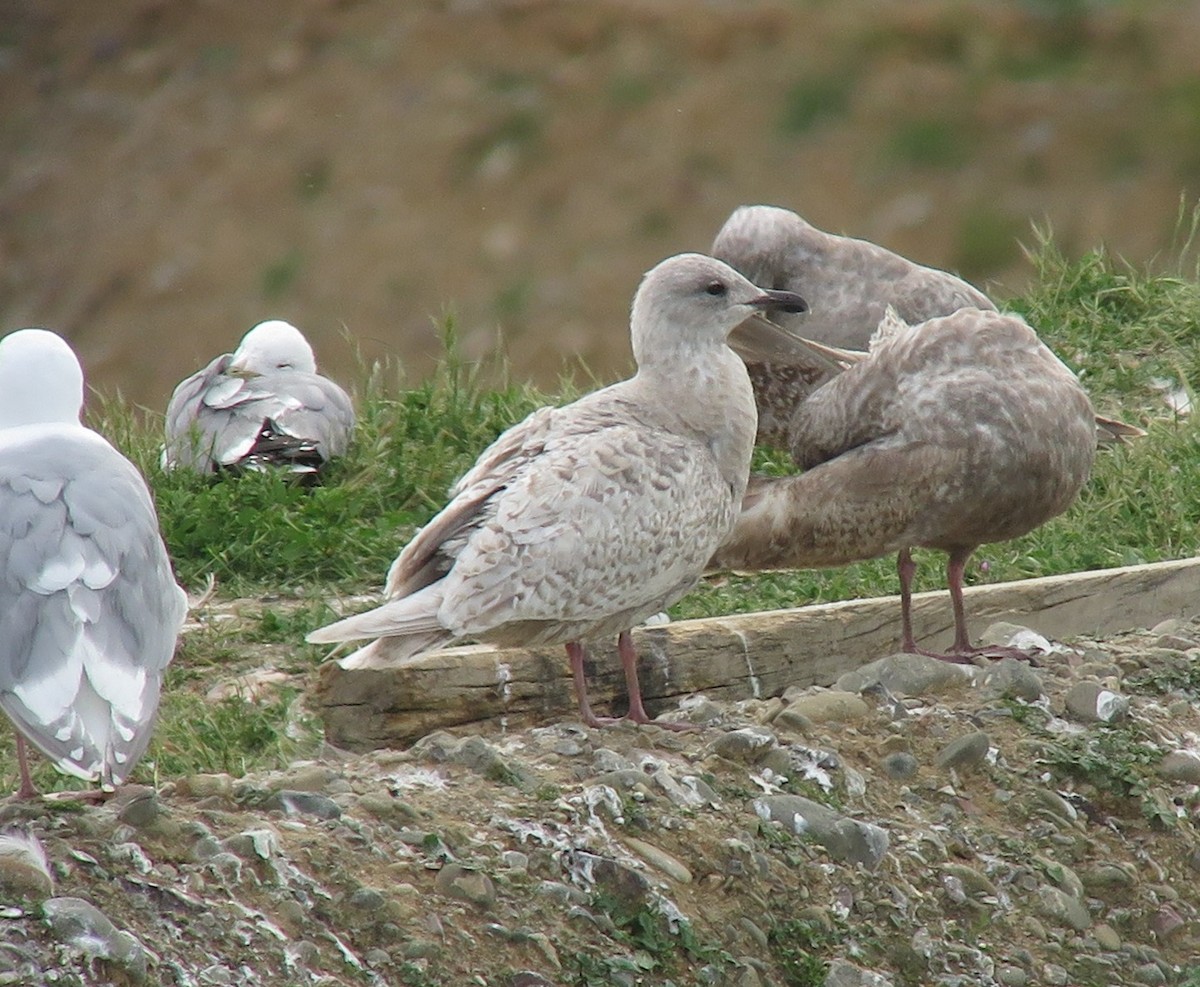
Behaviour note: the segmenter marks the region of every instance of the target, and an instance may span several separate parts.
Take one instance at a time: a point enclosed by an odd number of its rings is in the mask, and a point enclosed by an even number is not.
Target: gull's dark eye
[[[713,280],[706,286],[705,290],[707,294],[718,297],[726,295],[728,289],[724,282],[717,280]]]

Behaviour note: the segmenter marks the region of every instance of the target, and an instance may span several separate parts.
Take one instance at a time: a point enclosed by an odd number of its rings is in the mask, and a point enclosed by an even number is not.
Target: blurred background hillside
[[[789,205],[821,228],[871,238],[918,260],[958,271],[1001,297],[1018,291],[1032,272],[1019,250],[1035,223],[1049,226],[1068,255],[1102,244],[1133,261],[1173,262],[1177,214],[1200,198],[1200,4],[1193,2],[893,0],[889,2],[717,2],[321,0],[299,3],[144,0],[0,0],[0,332],[35,323],[65,331],[82,355],[92,383],[161,410],[172,386],[265,317],[288,318],[309,334],[325,372],[345,378],[354,372],[353,338],[368,359],[394,353],[417,379],[441,352],[435,320],[455,310],[467,356],[502,352],[515,375],[549,387],[581,358],[604,381],[628,371],[627,309],[640,274],[666,254],[706,247],[733,206],[750,201]]]

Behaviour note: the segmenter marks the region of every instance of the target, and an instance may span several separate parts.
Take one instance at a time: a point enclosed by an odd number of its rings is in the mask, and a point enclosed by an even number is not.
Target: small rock
[[[778,730],[785,730],[796,734],[807,735],[814,727],[813,721],[796,710],[785,706],[771,721],[771,726]]]
[[[391,963],[391,956],[387,951],[381,948],[376,947],[368,950],[364,955],[363,958],[368,967],[377,968],[387,965]]]
[[[521,851],[507,850],[501,854],[501,861],[512,871],[518,873],[523,873],[527,872],[529,863],[529,856]]]
[[[285,789],[273,793],[261,803],[261,808],[269,810],[278,810],[289,816],[300,815],[312,816],[318,819],[327,820],[340,819],[342,812],[340,806],[331,797],[315,792]]]
[[[53,893],[53,880],[48,861],[40,841],[32,834],[12,832],[0,835],[0,890],[19,898],[27,898],[33,901],[41,901]]]
[[[1102,898],[1109,894],[1124,898],[1126,892],[1134,887],[1137,882],[1135,875],[1125,868],[1112,864],[1099,864],[1081,870],[1079,875],[1083,885],[1089,894]]]
[[[979,763],[985,758],[991,745],[991,740],[987,733],[979,731],[958,738],[947,745],[939,752],[936,761],[939,768],[960,770]]]
[[[887,832],[878,826],[844,817],[828,807],[801,796],[789,795],[771,795],[754,800],[753,807],[760,818],[781,824],[790,832],[813,840],[824,847],[834,859],[862,864],[869,869],[875,869],[888,849],[889,839]]]
[[[1082,901],[1053,886],[1043,885],[1035,890],[1035,906],[1040,914],[1048,918],[1064,923],[1077,931],[1087,930],[1092,924],[1091,916]]]
[[[118,820],[127,825],[139,829],[145,828],[155,822],[161,814],[161,803],[156,792],[151,788],[138,785],[134,791],[125,791],[135,786],[126,786],[120,790],[123,800],[116,812]]]
[[[709,750],[715,754],[733,761],[750,764],[757,763],[771,749],[776,746],[776,738],[773,732],[763,727],[746,727],[722,733],[710,745]]]
[[[1068,691],[1064,701],[1067,714],[1080,722],[1100,722],[1111,723],[1123,721],[1128,715],[1130,702],[1127,697],[1104,688],[1098,683],[1090,681],[1083,681],[1075,684]]]
[[[629,848],[648,863],[677,882],[685,884],[692,882],[692,875],[689,869],[675,857],[663,850],[647,842],[627,835],[624,841]]]
[[[1078,813],[1073,806],[1057,793],[1046,789],[1035,789],[1031,797],[1034,802],[1064,820],[1072,822],[1078,818]]]
[[[1120,935],[1109,925],[1102,923],[1095,926],[1092,933],[1098,944],[1101,948],[1107,951],[1115,951],[1121,947],[1122,941]]]
[[[507,987],[557,987],[552,981],[546,979],[539,974],[531,971],[522,971],[513,975],[509,981]]]
[[[1166,754],[1162,759],[1158,767],[1159,774],[1165,778],[1189,784],[1200,784],[1200,758],[1189,752],[1180,750]]]
[[[572,852],[570,859],[572,867],[583,882],[592,883],[607,896],[613,906],[612,920],[622,926],[647,906],[650,892],[650,884],[642,874],[618,861],[580,850]]]
[[[1026,662],[1010,657],[1006,657],[1001,660],[990,664],[980,671],[977,681],[987,694],[994,697],[1013,698],[1028,702],[1034,702],[1044,694],[1044,684],[1040,675]]]
[[[283,777],[283,783],[279,788],[295,791],[328,793],[332,790],[346,790],[341,786],[337,786],[335,782],[344,780],[336,769],[329,766],[312,762],[293,766]]]
[[[1160,967],[1154,963],[1146,963],[1135,967],[1132,971],[1132,978],[1135,983],[1147,985],[1147,987],[1158,987],[1167,983],[1166,976]]]
[[[59,940],[88,957],[110,960],[124,967],[138,983],[145,978],[147,962],[146,953],[140,942],[129,933],[117,930],[111,921],[91,903],[76,897],[48,898],[42,905],[43,916],[52,934]]]
[[[1060,965],[1052,963],[1047,963],[1043,969],[1043,978],[1047,984],[1053,987],[1064,987],[1069,983],[1070,975],[1068,971]]]
[[[456,863],[448,863],[438,873],[435,883],[436,890],[445,896],[469,902],[485,909],[489,908],[495,903],[496,895],[494,884],[486,874],[478,871],[470,870]]]
[[[836,688],[841,691],[859,693],[874,686],[881,686],[896,696],[929,696],[964,687],[973,681],[974,673],[971,667],[947,662],[929,656],[910,654],[895,654],[862,666],[844,674],[837,680]]]
[[[829,965],[824,982],[824,987],[893,987],[894,982],[891,978],[882,974],[871,972],[845,960],[835,959]]]
[[[967,865],[952,863],[942,865],[943,872],[959,880],[967,892],[974,895],[997,895],[997,890],[994,884],[982,873]]]
[[[383,893],[373,888],[365,887],[357,890],[351,894],[347,900],[347,904],[353,908],[366,911],[378,911],[384,907],[387,899]]]
[[[793,700],[786,709],[805,718],[812,723],[845,722],[863,718],[870,713],[871,707],[856,694],[842,691],[827,690],[800,696]]]
[[[234,780],[229,774],[198,774],[186,776],[178,781],[176,790],[179,795],[198,800],[215,796],[227,800],[232,800],[234,788]]]
[[[883,760],[881,765],[885,773],[890,777],[896,780],[903,780],[911,777],[916,774],[919,766],[917,759],[911,754],[906,752],[896,752],[887,755]]]
[[[1028,983],[1028,976],[1026,972],[1019,967],[1006,965],[998,968],[996,974],[996,978],[1003,987],[1025,987]]]

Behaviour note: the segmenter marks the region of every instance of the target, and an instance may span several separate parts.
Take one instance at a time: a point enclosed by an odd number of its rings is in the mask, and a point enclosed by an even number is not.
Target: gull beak
[[[226,368],[225,375],[247,380],[256,378],[263,375],[255,371],[241,367],[232,365]]]
[[[728,342],[731,348],[747,362],[760,362],[785,361],[800,348],[804,348],[802,338],[768,319],[763,313],[777,311],[793,314],[808,312],[808,305],[802,297],[792,292],[777,290],[764,290],[760,296],[747,304],[759,310],[736,327],[730,335]]]

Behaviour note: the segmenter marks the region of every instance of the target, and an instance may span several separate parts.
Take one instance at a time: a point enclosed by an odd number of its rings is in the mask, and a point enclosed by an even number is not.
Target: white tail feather
[[[305,639],[311,643],[331,643],[369,638],[419,636],[425,639],[431,635],[449,634],[436,617],[443,598],[442,592],[434,585],[413,595],[390,601],[372,610],[346,618],[310,632]]]

